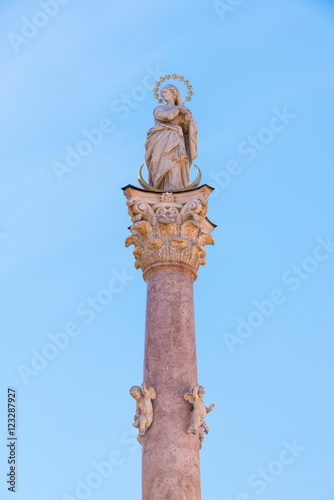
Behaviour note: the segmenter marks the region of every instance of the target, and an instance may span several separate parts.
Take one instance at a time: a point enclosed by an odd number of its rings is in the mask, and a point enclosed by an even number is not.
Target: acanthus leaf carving
[[[138,243],[138,238],[136,236],[132,235],[130,236],[128,236],[125,241],[125,246],[128,247],[133,244],[134,245],[136,246]]]
[[[199,266],[205,264],[205,245],[214,245],[214,240],[210,233],[216,227],[206,218],[207,212],[207,199],[212,189],[205,185],[190,192],[158,193],[144,191],[129,187],[124,191],[127,200],[128,210],[133,223],[130,229],[132,235],[126,239],[126,246],[133,244],[135,248],[133,253],[136,259],[135,267],[144,271],[151,265],[161,263],[182,263],[191,267],[196,274]]]

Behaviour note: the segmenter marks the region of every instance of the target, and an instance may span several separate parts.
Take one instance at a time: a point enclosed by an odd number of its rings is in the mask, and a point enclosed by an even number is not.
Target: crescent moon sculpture
[[[138,181],[139,183],[145,190],[150,191],[162,193],[165,192],[182,192],[194,189],[200,184],[202,176],[201,173],[200,169],[195,165],[194,165],[197,171],[197,174],[195,179],[190,185],[185,188],[176,190],[169,189],[167,190],[162,190],[155,188],[149,184],[145,181],[142,175],[142,169],[144,165],[142,165],[139,170],[138,175]]]

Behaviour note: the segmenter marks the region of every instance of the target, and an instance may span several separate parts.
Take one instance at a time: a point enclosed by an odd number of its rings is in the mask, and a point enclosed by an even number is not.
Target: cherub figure
[[[204,440],[204,431],[207,435],[209,433],[209,429],[204,421],[205,417],[208,413],[212,411],[215,405],[213,403],[208,409],[202,400],[205,394],[203,386],[196,385],[192,392],[192,394],[188,393],[184,394],[184,399],[188,402],[193,405],[192,414],[192,421],[191,425],[187,428],[187,434],[191,433],[196,434],[198,429],[200,444],[200,449],[202,448],[202,444]]]
[[[145,434],[146,430],[151,426],[153,419],[153,407],[152,400],[156,399],[156,392],[154,388],[147,389],[145,383],[143,383],[140,388],[139,386],[135,386],[131,387],[130,392],[131,396],[137,401],[136,406],[136,413],[134,417],[134,421],[133,426],[139,429],[139,434],[137,438],[138,442],[142,445],[142,439]]]

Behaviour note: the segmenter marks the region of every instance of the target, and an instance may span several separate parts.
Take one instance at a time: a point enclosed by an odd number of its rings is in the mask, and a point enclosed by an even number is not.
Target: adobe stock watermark
[[[71,0],[40,0],[38,4],[40,9],[35,12],[30,19],[26,17],[21,18],[22,23],[19,34],[13,31],[7,33],[7,38],[9,41],[14,52],[19,53],[20,48],[28,44],[32,39],[36,37],[40,30],[46,27],[51,19],[55,18],[61,10],[61,6],[68,4]]]
[[[236,350],[237,346],[244,344],[245,341],[252,336],[255,331],[263,325],[265,321],[271,317],[280,305],[284,304],[289,295],[281,288],[274,288],[266,298],[262,300],[254,300],[252,309],[245,317],[239,316],[236,318],[237,324],[234,333],[225,332],[221,335],[228,350],[232,355]],[[288,286],[288,291],[293,292],[297,291],[301,286],[305,282],[316,272],[320,264],[326,261],[331,257],[334,252],[334,242],[329,234],[326,239],[320,237],[316,238],[317,245],[314,249],[312,254],[304,258],[300,264],[294,264],[282,273],[281,280],[283,284]]]
[[[276,135],[281,133],[290,125],[291,121],[295,119],[297,116],[288,112],[286,105],[281,109],[273,108],[271,117],[267,126],[260,129],[257,134],[248,136],[246,140],[241,141],[237,147],[237,151],[240,156],[245,157],[246,162],[250,163],[254,161],[259,153],[263,151],[273,142]],[[242,160],[238,160],[234,159],[227,162],[225,168],[216,172],[210,170],[209,175],[213,182],[210,181],[210,185],[216,189],[211,195],[211,199],[217,196],[221,189],[225,189],[235,177],[239,176],[243,171]]]
[[[219,0],[213,0],[212,4],[220,20],[223,21],[225,20],[225,15],[228,14],[233,13],[236,9],[238,7],[245,1],[243,0],[227,0],[223,1]]]
[[[260,495],[266,491],[268,487],[276,481],[285,472],[286,468],[291,466],[307,448],[298,444],[296,439],[293,439],[291,443],[285,439],[282,443],[283,446],[279,453],[277,458],[269,462],[266,467],[262,468],[263,467],[258,468],[256,472],[249,475],[247,479],[247,486],[249,490],[241,492],[237,495],[236,500],[249,500],[254,497],[255,494]]]
[[[130,281],[136,278],[132,275],[128,275],[124,267],[121,272],[114,270],[111,273],[112,276],[104,288],[101,288],[96,295],[87,297],[85,300],[80,302],[75,309],[76,319],[66,322],[62,330],[56,333],[48,333],[48,342],[39,350],[35,348],[31,350],[32,356],[29,365],[19,364],[17,370],[25,386],[27,386],[31,377],[36,377],[47,368],[52,360],[56,359],[61,351],[67,348],[73,338],[78,337],[82,331],[84,325],[80,326],[80,322],[79,318],[83,318],[85,324],[89,324],[110,305],[115,294],[121,293],[126,287]]]
[[[92,470],[84,479],[76,478],[76,483],[74,493],[73,495],[67,494],[66,493],[61,495],[61,500],[86,500],[90,498],[94,491],[101,487],[104,482],[110,478],[116,469],[125,463],[127,454],[126,451],[114,450],[101,462],[92,462],[91,466]],[[136,430],[131,428],[131,430],[123,433],[120,439],[122,447],[132,446],[127,451],[131,453],[139,450],[140,446],[135,436]]]
[[[140,85],[135,85],[129,93],[122,93],[120,97],[113,100],[110,105],[113,119],[106,117],[102,118],[96,126],[92,129],[83,129],[81,133],[83,137],[75,146],[68,145],[65,149],[65,158],[61,161],[53,161],[51,165],[53,171],[57,179],[60,183],[64,182],[64,178],[75,171],[85,158],[89,156],[101,145],[106,137],[116,130],[116,126],[114,117],[124,120],[130,115],[131,111],[137,108],[148,96],[148,92],[152,92],[153,85],[163,72],[159,66],[154,69],[147,66],[145,75],[142,80]]]

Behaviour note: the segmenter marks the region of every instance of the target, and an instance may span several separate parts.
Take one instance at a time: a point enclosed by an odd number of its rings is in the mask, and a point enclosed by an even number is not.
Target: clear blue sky
[[[12,498],[5,482],[8,466],[6,395],[8,386],[16,388],[18,428],[17,500],[54,500],[93,499],[140,500],[141,466],[140,449],[131,433],[134,405],[128,388],[142,382],[146,286],[135,266],[131,250],[124,247],[130,221],[121,187],[136,182],[137,169],[144,161],[145,134],[152,125],[155,102],[151,90],[156,76],[174,72],[189,78],[196,92],[190,106],[199,127],[199,154],[196,164],[201,168],[204,182],[216,188],[209,204],[209,218],[219,226],[215,231],[216,246],[207,250],[207,265],[200,269],[195,291],[199,382],[205,387],[207,404],[217,404],[207,419],[210,430],[201,452],[203,500],[333,500],[333,293],[334,285],[333,164],[334,2],[322,0],[238,1],[206,2],[64,1],[2,0],[1,5],[1,211],[0,216],[1,312],[0,499]],[[115,465],[103,468],[105,479],[95,470],[105,460]],[[103,292],[111,281],[112,293]],[[46,362],[39,357],[43,351],[49,358]]]

